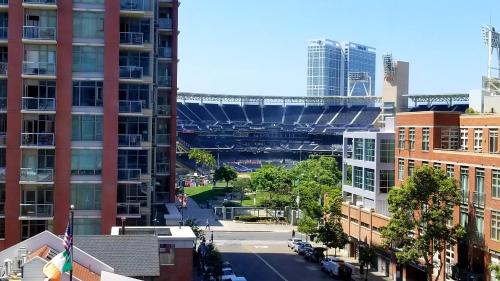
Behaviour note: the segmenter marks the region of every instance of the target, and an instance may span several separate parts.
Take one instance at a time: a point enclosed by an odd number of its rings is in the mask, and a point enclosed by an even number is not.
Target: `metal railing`
[[[24,110],[39,111],[54,111],[55,109],[55,98],[46,98],[26,97],[22,97],[22,109]]]
[[[140,203],[117,203],[117,214],[118,216],[129,215],[140,215]]]
[[[53,169],[47,168],[21,168],[20,171],[20,181],[29,182],[53,182]]]
[[[171,76],[161,75],[159,75],[158,78],[158,82],[159,86],[167,87],[171,87],[172,85],[172,81]]]
[[[157,105],[156,110],[156,114],[158,115],[169,116],[170,114],[170,106],[168,105]]]
[[[143,75],[143,67],[135,66],[120,66],[119,68],[120,78],[131,79],[142,79]]]
[[[24,146],[53,146],[54,144],[54,133],[23,133],[21,134],[22,144]]]
[[[20,204],[20,216],[25,217],[53,217],[53,204]]]
[[[133,45],[143,45],[144,43],[144,34],[141,32],[120,32],[120,44]]]
[[[158,50],[158,56],[161,58],[172,58],[172,48],[168,47],[159,47]]]
[[[0,132],[0,145],[6,145],[6,132]]]
[[[35,4],[56,4],[56,0],[23,0],[24,3]]]
[[[147,107],[146,106],[146,101],[142,100],[120,100],[119,103],[119,112],[122,113],[142,113],[142,109]]]
[[[56,27],[51,27],[31,26],[24,26],[23,29],[23,38],[25,39],[46,40],[56,40]]]
[[[118,180],[123,181],[139,181],[141,176],[141,169],[118,169]]]
[[[169,163],[157,163],[156,166],[156,173],[159,174],[164,175],[168,175],[170,172],[169,166],[170,167]]]
[[[8,73],[8,63],[6,62],[0,62],[0,75],[7,75]]]
[[[118,137],[119,146],[132,147],[139,147],[141,146],[142,136],[139,134],[119,134]]]
[[[473,202],[475,206],[480,207],[484,207],[485,205],[485,194],[482,192],[476,192],[476,190],[473,194]]]
[[[2,26],[1,28],[0,26],[0,39],[7,39],[8,37],[8,27],[6,27]],[[0,5],[2,5],[1,2]]]
[[[158,24],[160,29],[172,29],[173,27],[173,22],[171,18],[159,18],[158,20]]]
[[[23,64],[23,74],[30,75],[55,75],[56,71],[56,65],[55,63],[43,62],[32,62],[24,61]]]
[[[7,108],[7,98],[5,97],[0,97],[0,110],[6,110]]]
[[[169,138],[170,140],[170,135],[168,134],[156,134],[156,140],[157,144],[164,144],[168,145],[170,143]]]
[[[120,3],[120,8],[121,10],[134,11],[144,11],[149,10],[148,4],[147,1],[149,0],[121,0]]]

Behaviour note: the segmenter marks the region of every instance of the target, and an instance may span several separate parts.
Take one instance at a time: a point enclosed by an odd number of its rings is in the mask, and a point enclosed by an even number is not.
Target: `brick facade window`
[[[415,148],[415,129],[414,127],[410,127],[409,130],[409,148],[410,150],[414,150]]]
[[[399,128],[398,133],[398,148],[402,150],[406,149],[405,148],[405,128]]]
[[[489,132],[489,152],[492,153],[499,153],[498,138],[498,129],[490,129]]]
[[[404,178],[404,160],[402,159],[398,159],[398,178],[401,182]]]
[[[429,151],[430,147],[429,143],[430,139],[430,129],[428,128],[423,128],[422,131],[422,150],[425,151]]]
[[[492,170],[492,197],[496,198],[500,198],[500,170]]]
[[[460,132],[460,149],[463,150],[468,150],[468,129],[461,129]]]
[[[474,151],[477,152],[482,152],[482,144],[483,130],[481,129],[474,129]]]
[[[447,164],[446,167],[446,173],[448,177],[454,177],[454,165],[452,164]]]
[[[415,168],[415,164],[414,160],[409,160],[408,163],[408,177],[411,177],[413,175]]]
[[[496,240],[500,240],[500,211],[491,210],[491,239]]]
[[[441,148],[444,149],[458,149],[459,143],[459,133],[458,128],[443,128],[441,132]]]

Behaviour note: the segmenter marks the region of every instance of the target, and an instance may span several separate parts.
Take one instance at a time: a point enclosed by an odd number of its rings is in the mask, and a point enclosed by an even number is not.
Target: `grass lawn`
[[[242,206],[247,207],[253,207],[254,205],[254,196],[253,194],[251,195],[246,195],[245,198],[242,203]],[[256,204],[257,204],[258,207],[260,202],[269,198],[268,192],[257,192]]]
[[[209,186],[189,187],[185,187],[184,190],[185,193],[199,204],[205,204],[209,200],[215,199],[215,197],[222,196],[226,195],[226,189],[224,184],[224,187],[220,186],[214,188],[213,186]]]

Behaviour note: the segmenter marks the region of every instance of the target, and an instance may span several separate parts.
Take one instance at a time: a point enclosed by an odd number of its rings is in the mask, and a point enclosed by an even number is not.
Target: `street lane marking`
[[[263,258],[258,254],[257,253],[250,250],[250,251],[255,255],[263,262],[275,273],[283,280],[286,281],[288,281],[279,271],[270,264]]]

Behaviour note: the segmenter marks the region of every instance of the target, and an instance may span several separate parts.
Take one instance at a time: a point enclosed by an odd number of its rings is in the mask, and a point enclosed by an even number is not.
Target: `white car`
[[[331,276],[339,276],[340,271],[345,267],[344,261],[340,259],[336,258],[325,258],[321,263],[321,270],[328,273]]]
[[[310,243],[304,242],[299,242],[294,245],[293,250],[298,253],[300,249],[305,247],[312,248],[312,245]]]
[[[221,281],[230,281],[234,280],[237,276],[236,276],[231,268],[227,267],[222,269]]]
[[[288,239],[288,246],[289,248],[293,248],[298,242],[302,242],[302,240],[297,238],[290,238],[292,239]]]

